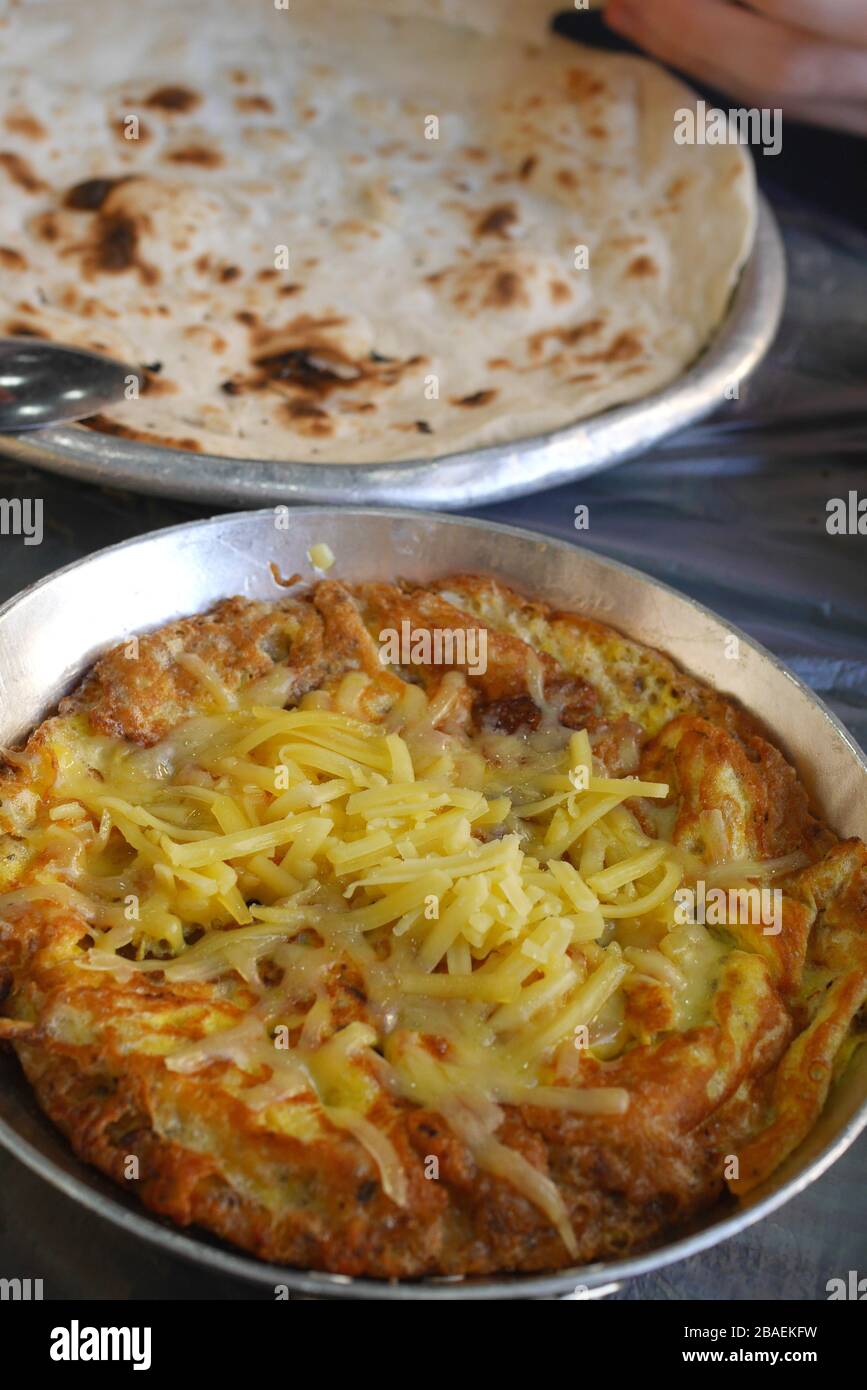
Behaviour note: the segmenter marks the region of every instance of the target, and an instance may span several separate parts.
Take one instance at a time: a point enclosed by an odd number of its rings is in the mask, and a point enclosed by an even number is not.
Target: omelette
[[[236,0],[89,1],[86,24],[78,0],[0,0],[0,336],[32,336],[110,354],[131,367],[126,397],[86,423],[101,434],[215,456],[351,464],[433,457],[533,437],[656,391],[677,379],[702,352],[722,320],[756,232],[756,188],[751,158],[740,145],[677,144],[677,112],[694,107],[695,94],[649,60],[581,47],[546,31],[553,6],[492,0],[368,0],[294,0],[284,5]]]
[[[301,1268],[386,1279],[552,1270],[625,1255],[671,1239],[699,1214],[751,1192],[801,1143],[867,1029],[867,849],[857,840],[840,841],[813,811],[794,771],[750,714],[611,627],[544,605],[485,575],[450,575],[430,584],[288,580],[273,602],[236,597],[110,650],[19,750],[6,750],[0,789],[0,1039],[13,1048],[41,1106],[79,1155],[172,1222],[205,1229],[264,1259]]]

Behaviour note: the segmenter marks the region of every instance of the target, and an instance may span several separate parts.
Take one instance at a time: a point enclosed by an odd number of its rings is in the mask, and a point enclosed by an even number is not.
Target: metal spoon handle
[[[115,360],[80,349],[67,347],[36,338],[0,339],[0,433],[42,428],[55,424],[81,419],[98,412],[123,397],[128,377],[133,369]]]

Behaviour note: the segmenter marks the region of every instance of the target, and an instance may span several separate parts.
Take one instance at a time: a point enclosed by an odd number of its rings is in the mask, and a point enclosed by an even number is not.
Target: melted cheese
[[[369,678],[356,673],[287,711],[229,696],[201,662],[185,659],[216,711],[187,721],[152,750],[91,734],[82,715],[54,721],[55,782],[27,836],[35,869],[7,901],[43,897],[81,915],[94,939],[86,966],[125,977],[160,970],[169,983],[241,977],[257,1002],[242,1019],[178,1046],[164,1058],[168,1069],[190,1074],[222,1062],[232,1091],[258,1114],[272,1115],[296,1101],[317,1102],[325,1118],[355,1136],[377,1163],[385,1192],[400,1205],[408,1184],[394,1148],[369,1115],[383,1092],[441,1111],[473,1151],[480,1166],[510,1181],[549,1216],[571,1251],[575,1240],[556,1186],[495,1138],[503,1104],[532,1103],[601,1117],[624,1113],[630,1096],[619,1088],[582,1086],[575,1044],[608,1058],[633,1041],[625,1023],[624,980],[645,975],[670,991],[681,1027],[701,1018],[723,947],[700,927],[676,927],[672,895],[690,869],[671,843],[646,836],[628,806],[630,798],[665,799],[666,785],[607,777],[594,763],[587,733],[568,734],[551,719],[527,737],[461,733],[457,720],[462,676],[452,672],[430,706],[422,690],[410,686],[381,724],[360,715]],[[337,965],[360,978],[359,1020],[337,1026],[334,1001]]]

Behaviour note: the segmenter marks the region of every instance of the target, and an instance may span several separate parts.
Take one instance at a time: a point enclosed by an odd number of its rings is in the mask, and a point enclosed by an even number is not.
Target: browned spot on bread
[[[297,347],[273,354],[263,354],[252,359],[262,374],[262,383],[291,385],[316,396],[325,396],[337,388],[350,385],[362,378],[363,372],[359,364],[338,349],[322,342],[306,347]]]
[[[528,155],[522,162],[518,170],[518,177],[523,181],[527,180],[532,174],[538,163],[538,158],[534,155]]]
[[[224,162],[222,154],[216,149],[200,144],[191,144],[169,151],[164,157],[170,162],[178,164],[190,164],[206,168],[217,168],[222,166]]]
[[[529,298],[519,273],[512,271],[503,270],[496,274],[483,301],[484,306],[502,308],[512,306],[519,303],[525,305],[529,305]]]
[[[80,295],[77,287],[71,285],[66,287],[60,297],[60,303],[63,308],[71,312],[75,312],[80,310]]]
[[[628,275],[635,278],[643,278],[652,277],[657,274],[657,265],[649,255],[642,255],[635,258],[630,264],[627,270]]]
[[[103,177],[92,178],[76,184],[69,188],[63,199],[63,206],[71,210],[86,211],[97,211],[101,209],[110,192],[121,183],[129,181],[134,175],[107,178]]]
[[[555,177],[558,184],[563,187],[572,190],[578,186],[578,179],[574,172],[568,168],[562,168],[557,171]]]
[[[4,246],[0,246],[0,263],[5,269],[14,270],[25,270],[27,267],[27,262],[24,256],[20,252],[13,248]]]
[[[284,297],[291,297],[302,291],[303,287],[299,282],[289,282],[279,288],[278,293]]]
[[[637,334],[630,330],[626,330],[618,335],[607,348],[598,353],[583,355],[578,360],[582,362],[593,363],[598,362],[609,363],[627,362],[642,354],[644,350],[644,346]]]
[[[29,164],[23,157],[11,151],[0,151],[0,168],[3,168],[13,182],[25,191],[32,194],[45,191],[48,186],[36,176]]]
[[[201,96],[194,91],[184,86],[167,85],[154,90],[146,100],[145,105],[149,108],[161,111],[175,113],[187,113],[196,108],[201,102]]]
[[[572,297],[572,290],[568,283],[560,280],[550,281],[549,290],[552,302],[557,303],[564,302]]]
[[[225,351],[227,346],[226,340],[216,331],[207,324],[203,323],[196,323],[184,326],[181,331],[183,337],[215,354],[219,354]]]
[[[255,365],[262,369],[264,379],[273,384],[287,384],[317,396],[324,396],[339,387],[346,387],[360,380],[364,375],[362,368],[348,356],[335,348],[320,345],[309,348],[293,348],[281,353],[260,356],[254,359]]]
[[[17,320],[11,320],[5,325],[4,332],[8,335],[14,337],[30,337],[34,338],[47,339],[50,335],[26,322]]]
[[[320,399],[338,390],[360,391],[363,387],[367,392],[395,385],[406,370],[423,362],[424,358],[391,359],[374,352],[355,358],[343,345],[338,334],[346,320],[336,315],[314,316],[302,313],[279,330],[261,330],[254,335],[253,374],[246,380],[235,379],[235,387],[253,390],[275,389],[291,396]]]
[[[101,212],[98,216],[93,242],[85,249],[84,268],[92,273],[122,274],[133,269],[137,270],[143,283],[152,285],[158,282],[159,276],[157,270],[139,259],[138,252],[139,229],[134,219],[124,214],[108,214]]]
[[[606,139],[608,136],[608,132],[606,128],[600,124],[594,124],[589,126],[587,132],[590,137],[596,139]]]
[[[498,391],[493,388],[481,390],[461,398],[452,398],[452,404],[458,406],[471,408],[480,407],[488,404],[496,398]]]
[[[177,394],[179,389],[176,383],[149,369],[145,369],[141,386],[141,395],[160,396]]]
[[[236,97],[234,101],[235,109],[242,113],[255,112],[273,113],[274,108],[273,104],[269,98],[260,94],[250,94]]]
[[[99,299],[92,297],[77,300],[73,289],[68,307],[74,307],[85,318],[91,318],[106,317],[116,319],[120,317],[120,312],[109,305],[104,297]]]
[[[504,240],[509,238],[512,229],[519,220],[517,211],[514,205],[510,203],[504,203],[493,206],[483,213],[478,219],[475,226],[475,232],[478,237],[495,236]]]
[[[240,268],[236,265],[225,265],[220,270],[218,276],[219,280],[223,283],[229,283],[238,279],[241,274]]]
[[[201,444],[194,437],[172,437],[144,430],[137,430],[113,420],[102,414],[96,414],[79,422],[97,432],[190,452],[201,452]]]
[[[527,340],[528,352],[533,356],[538,356],[544,349],[548,339],[553,338],[568,346],[573,346],[585,338],[597,334],[604,326],[604,320],[598,317],[570,327],[543,329],[530,335]]]
[[[570,70],[567,76],[567,88],[570,96],[575,100],[580,102],[601,95],[605,90],[605,83],[586,70],[576,68]]]
[[[327,411],[309,402],[301,400],[295,400],[286,403],[286,410],[294,426],[302,434],[309,437],[327,437],[335,431]]]
[[[30,139],[41,139],[45,137],[46,130],[39,120],[30,112],[22,108],[7,113],[4,123],[6,128],[13,133],[18,134]]]
[[[41,214],[35,218],[32,224],[34,234],[41,240],[48,242],[56,241],[59,236],[59,231],[56,216],[51,212]]]

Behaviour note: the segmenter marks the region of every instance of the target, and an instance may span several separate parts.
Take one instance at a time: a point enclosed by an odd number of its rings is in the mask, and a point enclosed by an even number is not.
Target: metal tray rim
[[[115,1196],[102,1194],[40,1152],[0,1117],[0,1144],[42,1178],[87,1209],[174,1256],[264,1286],[285,1285],[302,1297],[416,1301],[496,1300],[518,1298],[557,1298],[585,1288],[590,1296],[628,1279],[699,1253],[731,1237],[778,1209],[821,1176],[867,1127],[867,1095],[836,1135],[802,1170],[754,1202],[698,1230],[633,1257],[540,1275],[493,1276],[479,1280],[433,1279],[414,1281],[382,1281],[309,1271],[265,1263],[204,1238],[191,1237],[142,1209],[127,1206]],[[58,570],[22,591],[0,607],[0,621],[25,599],[74,570],[116,552],[130,550],[160,538],[253,518],[274,517],[267,507],[235,517],[219,515],[146,533],[93,553]],[[422,517],[410,508],[355,508],[345,514],[444,523],[473,530],[492,531],[507,539],[518,538],[569,553],[575,545],[525,528],[468,518],[431,514]],[[863,775],[867,775],[867,757],[827,704],[777,657],[727,620],[726,628],[814,704],[844,744]],[[601,567],[625,573],[642,584],[675,598],[714,622],[720,621],[713,611],[672,586],[645,575],[641,570],[593,551],[591,559]]]
[[[79,425],[0,436],[0,455],[84,481],[197,502],[250,507],[267,501],[363,505],[392,505],[447,510],[500,502],[591,475],[645,451],[667,435],[706,416],[724,400],[726,391],[753,372],[772,344],[782,315],[786,286],[785,250],[776,220],[765,198],[760,196],[754,245],[733,294],[727,317],[695,362],[677,380],[656,393],[542,435],[442,456],[376,464],[295,463],[191,453],[98,434]]]

